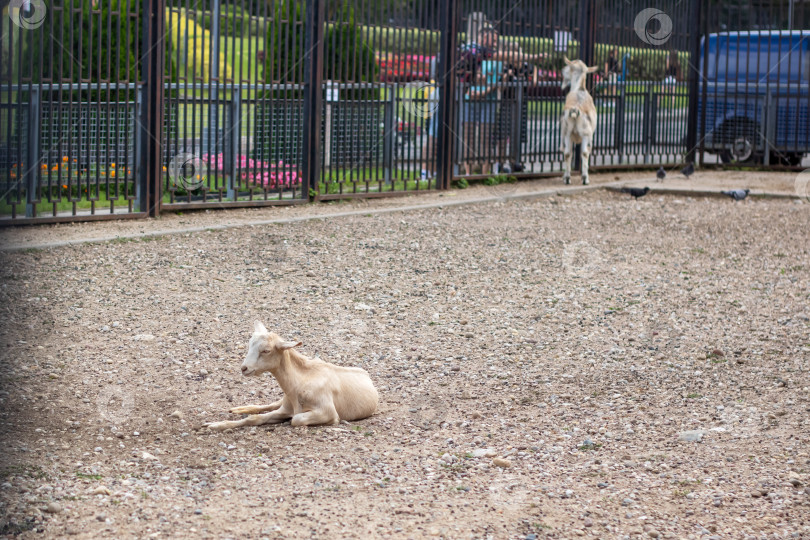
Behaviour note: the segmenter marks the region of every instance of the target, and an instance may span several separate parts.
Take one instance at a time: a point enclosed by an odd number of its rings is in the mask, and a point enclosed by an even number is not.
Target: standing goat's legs
[[[565,132],[564,128],[562,135],[562,140],[561,149],[563,152],[564,161],[563,178],[565,184],[570,184],[571,167],[571,163],[573,151],[573,144],[570,137],[570,134]]]
[[[581,173],[583,185],[589,185],[589,159],[592,148],[592,136],[590,137],[583,137],[581,144]]]

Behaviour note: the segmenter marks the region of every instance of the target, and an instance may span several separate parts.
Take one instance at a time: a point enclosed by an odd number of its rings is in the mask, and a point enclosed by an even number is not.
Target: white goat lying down
[[[275,377],[284,393],[283,399],[267,405],[233,407],[230,413],[251,415],[240,420],[208,423],[205,427],[217,431],[249,425],[254,426],[271,423],[280,423],[290,419],[293,426],[336,424],[343,420],[351,421],[369,417],[376,411],[378,403],[378,393],[366,371],[356,367],[343,367],[306,357],[295,350],[302,343],[284,340],[276,334],[268,331],[261,322],[256,321],[246,357],[240,368],[244,376],[256,376],[269,371]]]
[[[561,150],[564,156],[564,173],[563,177],[565,184],[570,184],[571,161],[575,144],[581,144],[581,173],[583,185],[589,184],[588,170],[589,160],[593,142],[593,134],[596,128],[597,115],[593,100],[585,86],[586,75],[598,70],[597,66],[589,67],[580,60],[572,61],[564,57],[566,65],[562,72],[563,77],[562,88],[570,87],[565,102],[561,122]]]

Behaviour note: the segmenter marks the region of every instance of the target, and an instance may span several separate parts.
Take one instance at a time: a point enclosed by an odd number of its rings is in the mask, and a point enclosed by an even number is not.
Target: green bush
[[[272,10],[272,20],[268,22],[264,49],[265,57],[263,76],[265,84],[276,82],[286,84],[303,82],[305,25],[305,17],[304,2],[297,0],[266,0],[273,3]]]
[[[345,81],[347,77],[357,77],[350,82],[377,82],[378,68],[373,50],[368,45],[363,37],[363,31],[355,24],[354,11],[346,2],[345,12],[338,19],[343,22],[330,24],[325,35],[324,60],[324,80]],[[380,95],[379,90],[341,90],[341,99],[378,100]]]
[[[385,53],[435,55],[439,52],[440,32],[413,28],[393,28],[377,26],[362,26],[363,40],[375,50]]]
[[[148,19],[142,15],[142,2],[127,0],[106,0],[93,7],[90,0],[62,0],[62,9],[58,10],[49,6],[49,15],[40,29],[27,32],[26,38],[31,39],[30,51],[35,61],[34,66],[42,65],[41,78],[65,82],[107,82],[114,83],[136,82],[142,79],[139,55],[143,55],[150,47],[143,42],[143,25]],[[166,74],[174,76],[176,69],[171,59],[166,58]],[[34,68],[34,81],[40,81],[40,70]],[[129,9],[134,13],[131,17]]]
[[[288,84],[303,82],[305,33],[305,2],[298,0],[274,0],[273,19],[269,22],[265,44],[265,62],[263,76],[265,84],[276,82]],[[333,80],[346,83],[346,77],[356,74],[360,80],[350,82],[373,82],[377,80],[378,69],[372,48],[364,41],[362,29],[355,26],[354,11],[346,5],[345,10],[337,19],[344,21],[339,24],[329,23],[324,36],[324,80]],[[378,99],[379,90],[342,90],[340,99]]]
[[[173,49],[167,52],[179,65],[178,70],[181,76],[188,80],[204,82],[209,82],[212,71],[211,44],[212,40],[211,33],[196,23],[191,15],[186,15],[185,10],[177,10],[171,13],[167,9],[166,31],[167,41]],[[220,50],[218,61],[219,80],[227,80],[232,78],[232,67],[226,60],[225,54]]]

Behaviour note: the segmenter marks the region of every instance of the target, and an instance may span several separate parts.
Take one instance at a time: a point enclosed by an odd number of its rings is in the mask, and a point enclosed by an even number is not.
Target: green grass
[[[114,202],[115,208],[124,208],[128,207],[128,201],[123,198],[124,189],[123,181],[116,197],[113,184],[109,190],[113,195],[108,197],[107,192],[104,185],[100,185],[97,194],[94,186],[91,186],[91,194],[96,197],[95,206],[96,211],[101,213],[110,209],[110,201]],[[66,190],[62,190],[62,201],[55,201],[59,190],[53,189],[52,201],[47,200],[47,189],[42,189],[42,201],[36,204],[37,216],[45,216],[52,213],[55,205],[58,213],[72,212],[74,202],[69,200]],[[239,200],[247,200],[249,191],[253,192],[254,200],[264,196],[264,189],[258,186],[253,186],[249,189],[244,187],[240,189]],[[75,201],[76,210],[87,210],[93,207],[93,202],[87,199],[87,194],[83,193],[82,199]],[[12,215],[12,204],[4,197],[0,202],[0,215]],[[182,202],[187,199],[187,192],[178,189],[175,193],[175,202]],[[16,205],[16,212],[18,216],[24,215],[26,210],[24,193],[22,197],[23,203]],[[166,204],[173,202],[170,194],[167,190],[162,197],[162,202]],[[277,192],[269,191],[268,195],[271,200],[277,198]],[[207,202],[216,202],[214,195],[209,192]],[[300,197],[300,187],[296,187],[296,197]],[[289,198],[291,191],[284,191],[285,198]],[[134,193],[134,188],[130,182],[130,193]],[[192,196],[198,195],[192,192]],[[223,199],[227,201],[232,199]]]
[[[376,193],[392,191],[410,191],[435,189],[435,180],[427,181],[421,179],[415,171],[403,170],[392,171],[394,175],[393,184],[382,181],[385,171],[381,168],[367,168],[349,169],[337,168],[324,171],[324,180],[319,185],[319,193],[324,194],[334,194],[341,193]],[[110,181],[110,197],[102,179],[96,191],[95,183],[90,186],[90,194],[97,199],[94,205],[97,212],[105,212],[110,206],[112,200],[116,208],[126,208],[129,202],[123,198],[125,193],[135,194],[134,181],[119,180],[118,195],[115,195],[115,181]],[[48,201],[48,188],[41,189],[41,201],[37,205],[37,215],[47,215],[52,213],[55,203],[57,212],[61,213],[73,211],[74,202],[69,199],[68,189],[53,187],[51,191],[52,199]],[[244,187],[244,183],[239,192],[239,200],[248,200],[248,192],[252,192],[255,199],[264,197],[264,189],[259,186]],[[182,202],[187,200],[188,192],[181,190],[175,191],[174,202],[169,191],[164,188],[162,199],[163,203]],[[89,210],[94,203],[87,199],[86,184],[82,184],[82,199],[75,201],[76,210]],[[0,215],[11,215],[13,205],[4,197],[0,202]],[[26,208],[24,203],[16,205],[17,215],[24,215]],[[277,198],[277,191],[270,190],[268,195],[272,199]],[[301,186],[296,186],[296,197],[300,197]],[[214,195],[209,193],[208,202],[215,202]],[[227,177],[220,176],[220,183],[226,183]],[[285,191],[284,196],[288,199],[291,195],[291,191]],[[78,188],[74,186],[72,192],[74,199]],[[48,178],[45,174],[42,181],[47,182]],[[193,197],[201,194],[192,192]],[[55,176],[51,182],[57,183]],[[56,200],[61,194],[61,202]],[[25,200],[24,192],[21,199]]]
[[[394,171],[397,177],[393,181],[393,185],[380,180],[364,180],[374,178],[383,179],[384,170],[380,169],[364,168],[351,170],[339,169],[325,171],[326,180],[319,183],[319,193],[324,194],[336,194],[341,193],[341,183],[343,187],[342,193],[376,193],[394,191],[410,191],[431,189],[435,187],[435,180],[430,181],[421,180],[414,171]]]

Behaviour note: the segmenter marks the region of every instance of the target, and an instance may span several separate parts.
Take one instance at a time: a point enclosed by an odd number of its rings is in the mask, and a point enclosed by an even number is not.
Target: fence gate
[[[305,54],[306,29],[303,18],[304,3],[291,0],[266,1],[246,0],[166,0],[164,52],[165,56],[163,114],[161,186],[161,209],[258,206],[307,202],[310,196],[302,172],[304,123],[303,113],[304,73],[310,57]]]
[[[142,149],[146,133],[142,121],[144,98],[139,58],[144,54],[149,29],[144,27],[144,2],[121,0],[94,2],[87,0],[19,0],[10,2],[0,19],[0,217],[0,223],[44,222],[146,216],[148,199],[143,182]],[[109,56],[100,54],[102,50],[114,51]]]
[[[414,1],[408,10],[396,2],[376,2],[369,4],[341,0],[332,2],[313,2],[322,8],[323,24],[319,25],[316,40],[322,42],[323,90],[318,106],[321,118],[321,148],[316,157],[318,163],[317,188],[320,200],[361,196],[370,197],[439,188],[437,162],[438,112],[440,92],[437,73],[442,15],[439,1]]]

